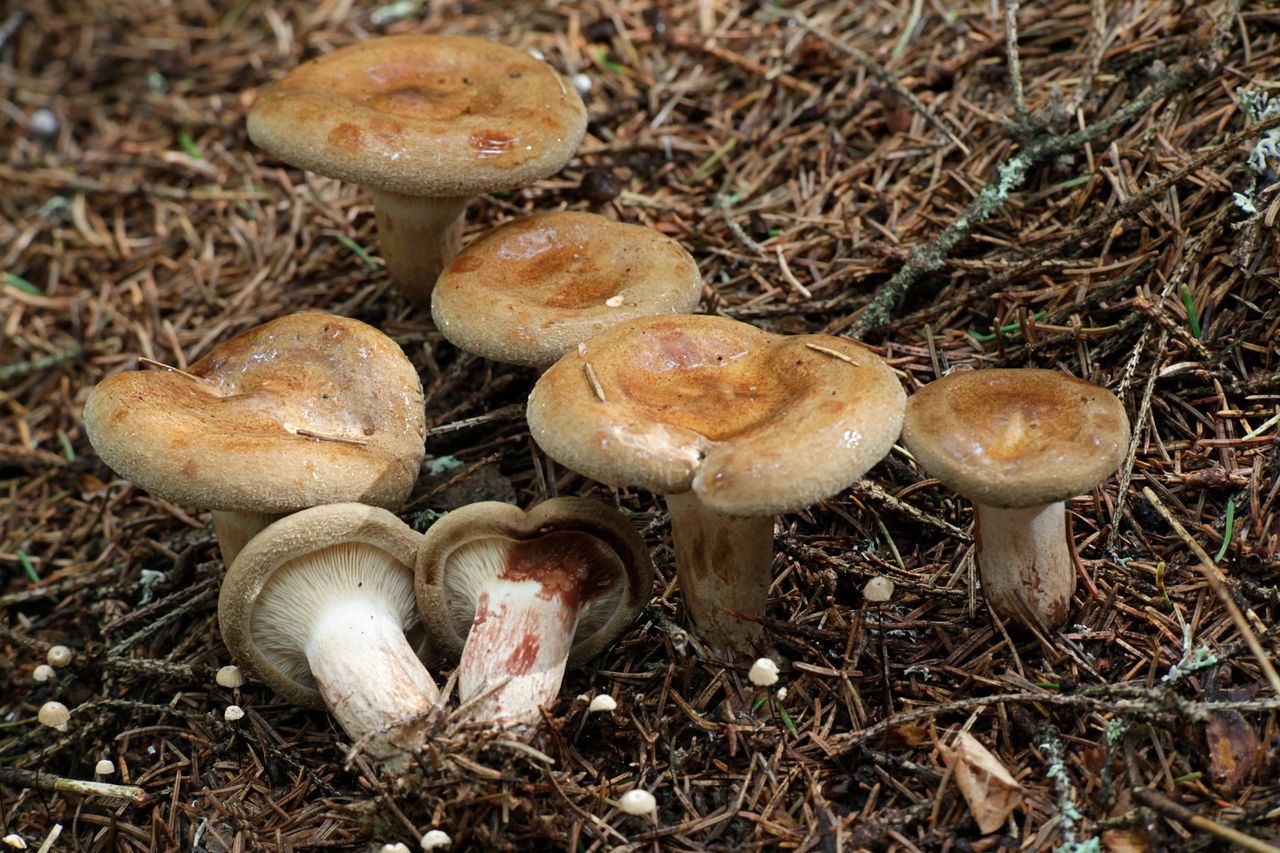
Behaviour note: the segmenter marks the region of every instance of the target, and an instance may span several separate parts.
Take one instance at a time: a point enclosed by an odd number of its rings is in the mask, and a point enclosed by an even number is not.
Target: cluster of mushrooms
[[[753,656],[767,647],[762,623],[772,576],[774,517],[840,493],[885,456],[900,436],[923,467],[975,503],[976,548],[985,594],[993,610],[1033,629],[1049,630],[1065,622],[1076,573],[1064,501],[1102,481],[1118,465],[1129,427],[1117,398],[1090,383],[1043,370],[986,370],[952,374],[907,398],[891,366],[855,341],[826,335],[776,335],[724,317],[693,314],[703,289],[697,266],[684,248],[656,232],[585,213],[547,213],[511,221],[459,251],[462,209],[474,194],[525,185],[558,171],[576,151],[587,122],[581,99],[549,66],[523,52],[471,38],[405,35],[367,41],[310,61],[263,92],[249,115],[250,137],[288,163],[366,186],[373,195],[380,244],[392,278],[414,302],[430,305],[437,327],[449,342],[483,357],[542,369],[526,408],[531,435],[544,452],[562,465],[608,485],[639,487],[666,497],[679,586],[692,629],[707,646],[731,657]],[[305,312],[276,319],[224,342],[188,368],[117,373],[96,386],[85,405],[85,428],[100,457],[120,474],[165,500],[210,509],[227,570],[219,601],[220,632],[236,661],[293,703],[327,708],[353,740],[388,766],[422,742],[421,721],[442,700],[434,675],[456,662],[459,705],[473,718],[505,726],[530,724],[557,695],[565,669],[606,649],[632,624],[651,592],[653,566],[643,539],[623,513],[599,502],[564,496],[530,510],[488,501],[453,510],[420,534],[394,515],[413,490],[425,453],[425,402],[420,378],[397,344],[369,325],[327,313]]]

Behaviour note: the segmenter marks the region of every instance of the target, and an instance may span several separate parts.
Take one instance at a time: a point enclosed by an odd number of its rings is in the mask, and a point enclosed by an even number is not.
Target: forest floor
[[[0,16],[0,776],[0,829],[41,850],[375,850],[439,827],[463,850],[1209,849],[1227,842],[1280,845],[1280,693],[1271,660],[1280,654],[1280,288],[1274,224],[1280,209],[1280,8],[1272,3],[1086,0],[757,4],[704,0],[434,3],[61,3],[19,0]],[[844,494],[780,518],[768,626],[786,695],[752,687],[743,667],[718,664],[685,632],[662,499],[641,490],[611,490],[551,463],[531,441],[520,408],[537,374],[457,352],[389,283],[377,250],[368,192],[283,165],[248,142],[244,115],[264,87],[303,60],[378,34],[407,31],[477,35],[540,52],[565,76],[589,83],[590,126],[579,156],[554,178],[471,204],[466,239],[531,210],[588,209],[658,229],[690,249],[705,276],[704,309],[779,332],[849,334],[887,358],[911,393],[956,366],[1047,367],[1100,383],[1122,398],[1133,426],[1130,457],[1115,478],[1068,503],[1082,572],[1067,629],[1039,638],[994,621],[975,585],[969,504],[923,473],[900,447]],[[205,512],[161,501],[121,479],[96,458],[81,421],[86,394],[102,378],[150,359],[183,368],[238,331],[304,307],[342,313],[380,327],[406,350],[426,385],[429,463],[415,498],[436,511],[486,497],[529,506],[554,493],[614,500],[644,533],[657,567],[653,600],[622,641],[568,679],[528,745],[481,737],[445,716],[407,782],[373,772],[326,714],[290,707],[262,685],[218,688],[212,674],[229,660],[215,622],[222,565]],[[962,729],[988,750],[1017,786],[989,797],[1008,817],[984,834],[960,788],[971,761]],[[90,780],[103,757],[145,803],[55,790],[53,778]],[[621,814],[616,797],[639,784],[658,797],[653,819]],[[66,734],[35,724],[36,709],[53,698],[72,709]],[[42,683],[32,674],[55,643],[74,650],[73,662]],[[863,602],[863,583],[881,575],[897,584],[888,605]],[[616,697],[615,713],[587,715],[583,694]],[[222,711],[234,701],[248,714],[227,724]]]

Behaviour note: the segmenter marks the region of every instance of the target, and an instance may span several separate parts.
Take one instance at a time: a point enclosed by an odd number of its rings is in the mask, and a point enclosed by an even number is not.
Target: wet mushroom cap
[[[366,187],[413,196],[463,196],[526,185],[558,171],[575,153],[586,128],[586,112],[579,96],[552,67],[520,50],[471,37],[404,34],[365,40],[307,62],[265,90],[248,115],[248,132],[254,143],[294,166]]]
[[[527,416],[537,445],[563,465],[607,484],[636,486],[667,495],[693,492],[706,507],[733,516],[764,516],[793,510],[840,492],[885,455],[899,434],[905,394],[892,370],[875,354],[852,340],[823,335],[775,336],[747,324],[710,315],[637,318],[610,330],[563,357],[545,372],[530,395]]]
[[[1006,508],[1029,507],[1060,501],[1086,492],[1111,475],[1124,459],[1130,424],[1121,402],[1107,389],[1056,371],[1037,369],[987,369],[954,373],[923,387],[908,399],[902,438],[923,467],[949,487],[979,504]]]
[[[697,308],[703,283],[695,260],[678,243],[650,228],[616,222],[592,213],[558,212],[518,218],[494,229],[459,253],[438,279],[432,297],[432,314],[443,335],[461,349],[496,361],[540,367],[548,365],[579,344],[624,321],[641,316],[690,312]]]
[[[302,312],[255,327],[218,346],[182,373],[162,370],[132,371],[107,377],[89,394],[84,413],[86,431],[100,458],[120,475],[166,500],[219,510],[285,513],[320,504],[353,501],[395,508],[409,495],[425,452],[425,414],[421,379],[398,346],[379,331],[358,321],[318,312]]]
[[[422,537],[385,509],[352,503],[316,506],[278,520],[246,545],[228,571],[219,596],[218,617],[224,644],[247,669],[292,704],[317,708],[325,707],[306,658],[306,631],[298,630],[313,614],[317,601],[304,601],[290,590],[285,574],[294,571],[312,572],[312,565],[324,561],[324,569],[313,574],[338,580],[326,592],[314,587],[321,597],[342,600],[362,595],[371,573],[351,570],[363,562],[383,566],[391,570],[383,585],[405,590],[405,611],[398,615],[404,625],[418,622],[412,606],[413,565]],[[420,657],[426,650],[417,645]]]
[[[642,537],[617,511],[589,499],[562,497],[544,501],[527,513],[514,506],[497,502],[478,502],[453,511],[430,528],[418,555],[416,584],[418,605],[434,651],[453,660],[460,657],[486,583],[492,579],[541,581],[548,596],[557,595],[579,612],[574,640],[568,659],[569,668],[596,655],[626,630],[651,591],[652,565]]]

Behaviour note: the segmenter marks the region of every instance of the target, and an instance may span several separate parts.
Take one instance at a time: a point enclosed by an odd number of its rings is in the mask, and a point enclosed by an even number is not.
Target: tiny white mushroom
[[[109,776],[114,774],[116,769],[114,763],[109,759],[101,759],[95,764],[95,776]]]
[[[241,719],[245,716],[245,712],[240,706],[232,704],[226,707],[224,714],[224,720],[228,722],[235,722]]]
[[[41,664],[36,666],[32,673],[32,677],[34,681],[43,683],[48,681],[55,676],[55,671],[49,664]]]
[[[235,665],[228,665],[220,668],[217,673],[215,679],[217,684],[225,688],[232,689],[241,687],[245,682],[245,678],[241,669]]]
[[[637,788],[626,792],[619,800],[619,808],[626,814],[639,816],[652,814],[656,808],[656,800],[653,794],[646,790]]]
[[[410,853],[408,846],[402,842],[384,844],[380,849],[380,853]]]
[[[863,594],[865,601],[873,603],[884,603],[891,599],[895,590],[895,583],[886,576],[875,576],[868,581],[864,587]]]
[[[41,107],[35,110],[28,119],[28,129],[32,135],[41,138],[50,139],[57,135],[59,124],[57,116],[51,109]]]
[[[46,656],[46,660],[49,665],[55,667],[64,667],[70,664],[73,656],[71,651],[66,645],[55,645],[49,648]]]
[[[785,687],[781,687],[776,691],[775,696],[778,701],[782,701],[786,699],[788,692],[787,688]]]
[[[599,694],[591,700],[589,707],[590,712],[611,712],[617,709],[617,703],[609,694]]]
[[[448,834],[441,830],[433,829],[423,835],[420,845],[423,850],[431,850],[447,848],[451,845],[452,840]]]
[[[779,679],[779,667],[772,659],[763,657],[756,660],[752,665],[748,674],[748,678],[753,685],[764,687],[773,686]]]
[[[3,837],[3,843],[7,846],[14,849],[23,850],[27,849],[28,845],[22,837],[14,832]]]
[[[592,88],[592,81],[589,75],[580,72],[573,75],[571,79],[571,83],[574,89],[582,96],[588,95]]]
[[[61,732],[68,732],[70,714],[68,709],[63,703],[56,701],[48,701],[38,710],[38,721],[42,724]]]

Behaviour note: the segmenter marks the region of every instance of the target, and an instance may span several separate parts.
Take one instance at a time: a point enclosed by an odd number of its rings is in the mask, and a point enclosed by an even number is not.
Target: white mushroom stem
[[[722,514],[705,506],[693,492],[666,497],[671,520],[677,575],[690,620],[698,635],[715,649],[738,655],[753,655],[764,647],[764,630],[757,619],[764,617],[772,573],[774,516],[735,517]]]
[[[1026,508],[999,508],[974,503],[976,552],[984,594],[991,608],[1002,617],[1041,631],[1057,628],[1066,622],[1076,581],[1075,569],[1067,534],[1064,501]]]
[[[539,707],[551,701],[559,692],[580,612],[574,592],[564,595],[548,590],[540,580],[496,578],[487,582],[477,601],[476,612],[458,666],[459,696],[465,702],[492,687],[473,714],[474,718],[516,723],[537,720]]]
[[[417,305],[430,305],[432,291],[439,274],[460,249],[464,210],[471,197],[414,197],[387,191],[371,190],[380,249],[393,282]]]
[[[336,720],[354,741],[364,744],[368,752],[377,758],[386,758],[415,745],[419,740],[401,723],[430,709],[439,696],[438,688],[412,649],[402,627],[399,615],[391,604],[375,598],[338,597],[320,611],[312,623],[304,651],[319,692]]]
[[[231,511],[212,511],[212,521],[214,530],[225,565],[229,567],[243,547],[256,535],[285,514],[271,513]]]

